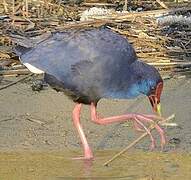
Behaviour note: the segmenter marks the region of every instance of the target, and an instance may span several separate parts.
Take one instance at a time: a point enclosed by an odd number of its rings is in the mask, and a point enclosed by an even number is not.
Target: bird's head
[[[163,82],[161,81],[157,83],[156,86],[152,86],[150,89],[150,91],[147,96],[148,96],[150,102],[154,112],[155,112],[161,116],[161,112],[160,99],[163,88]]]
[[[160,103],[161,95],[163,88],[163,82],[161,78],[157,78],[159,77],[154,75],[156,74],[153,74],[153,76],[147,79],[142,80],[142,81],[139,85],[140,91],[141,93],[146,95],[148,97],[152,107],[153,111],[157,113],[157,114],[161,116],[161,108]]]
[[[160,103],[161,95],[163,88],[163,81],[159,73],[156,69],[156,68],[152,66],[142,62],[138,61],[136,67],[137,80],[139,88],[139,92],[146,95],[148,97],[152,107],[153,111],[157,113],[159,115],[161,115],[161,110]]]

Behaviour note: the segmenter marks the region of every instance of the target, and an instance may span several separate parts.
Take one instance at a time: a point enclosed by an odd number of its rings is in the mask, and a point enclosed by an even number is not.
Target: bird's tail
[[[12,41],[15,45],[13,48],[13,51],[19,56],[25,53],[30,50],[30,49],[34,47],[39,43],[45,40],[49,37],[50,37],[51,33],[49,32],[46,33],[38,36],[32,37],[28,37],[12,34],[9,35]]]
[[[34,48],[34,43],[32,42],[30,38],[24,37],[25,36],[15,35],[11,34],[10,36],[11,40],[12,41],[14,45],[13,47],[13,51],[16,55],[20,56],[31,49],[33,46]]]

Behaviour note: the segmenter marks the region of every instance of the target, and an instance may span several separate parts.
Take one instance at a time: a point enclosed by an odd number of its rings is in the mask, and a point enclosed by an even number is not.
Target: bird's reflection
[[[83,160],[83,166],[84,176],[86,177],[90,177],[91,175],[91,173],[93,165],[93,160]]]

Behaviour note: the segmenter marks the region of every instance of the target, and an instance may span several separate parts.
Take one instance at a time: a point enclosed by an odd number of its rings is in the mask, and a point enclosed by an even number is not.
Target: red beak
[[[149,99],[154,112],[158,112],[156,113],[160,114],[159,109],[160,103],[160,99],[163,87],[163,82],[159,82],[161,83],[158,83],[156,88],[151,94],[150,96],[149,94]]]

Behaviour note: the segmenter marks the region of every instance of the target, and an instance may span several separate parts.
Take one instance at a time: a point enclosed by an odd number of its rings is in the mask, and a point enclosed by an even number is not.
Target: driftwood
[[[83,3],[82,6],[89,6],[87,7],[91,6],[90,7],[92,6],[101,7],[99,6],[103,7],[101,6],[106,7],[104,6],[109,7],[116,7],[117,5],[116,4],[108,3]]]
[[[159,0],[156,0],[156,2],[160,4],[160,6],[166,9],[168,9],[167,5],[163,2]]]
[[[0,75],[14,75],[12,74],[21,75],[26,75],[32,73],[27,69],[20,69],[16,70],[4,70],[0,71]]]
[[[184,25],[189,25],[187,26],[191,27],[191,17],[189,17],[181,15],[169,15],[158,19],[158,22],[159,24],[164,26],[165,25],[177,24]]]
[[[9,84],[2,87],[0,87],[0,90],[2,90],[14,85],[17,84],[17,83],[22,81],[33,75],[34,74],[30,74],[26,76],[21,78],[18,80],[14,82],[10,83]]]
[[[0,39],[0,43],[4,44],[8,47],[12,46],[12,41],[20,43],[23,42],[25,47],[33,47],[45,39],[50,36],[51,32],[57,31],[61,31],[72,28],[77,29],[82,29],[96,27],[96,28],[104,25],[121,34],[127,37],[129,41],[135,48],[138,57],[146,62],[156,66],[159,70],[164,71],[168,74],[172,72],[180,72],[185,71],[189,72],[191,55],[191,38],[190,27],[187,26],[190,20],[190,16],[189,12],[191,9],[188,2],[188,6],[177,8],[170,8],[169,2],[164,4],[162,0],[156,0],[164,9],[136,12],[118,12],[113,10],[108,14],[100,16],[96,15],[88,16],[89,21],[75,21],[80,18],[80,14],[88,8],[82,7],[71,6],[60,4],[56,4],[51,1],[43,2],[45,1],[39,1],[35,4],[33,1],[29,1],[28,4],[23,4],[18,1],[17,4],[11,4],[6,1],[3,1],[4,12],[9,13],[0,15],[0,34],[4,35]],[[1,64],[0,76],[5,75],[16,75],[27,74],[30,72],[23,68],[15,66],[19,61],[15,62],[16,56],[11,54],[10,49],[6,51],[0,49],[0,66]],[[20,11],[22,6],[25,10]],[[41,10],[37,8],[42,5]],[[61,12],[61,16],[59,16],[60,10]],[[180,14],[177,17],[176,13]]]
[[[111,15],[99,16],[94,16],[89,18],[92,19],[98,19],[111,20],[119,22],[130,20],[133,18],[133,19],[137,17],[143,17],[147,16],[145,17],[152,16],[159,16],[166,15],[172,13],[174,13],[180,11],[187,11],[191,10],[191,7],[187,7],[185,8],[186,7],[182,8],[169,9],[146,11],[140,12],[124,13],[112,13]]]

